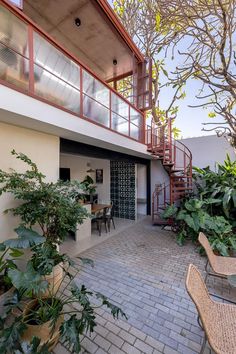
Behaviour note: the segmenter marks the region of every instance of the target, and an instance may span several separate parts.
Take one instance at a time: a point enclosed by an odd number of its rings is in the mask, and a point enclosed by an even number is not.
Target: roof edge
[[[136,45],[127,31],[124,27],[120,20],[110,5],[107,1],[108,0],[96,0],[96,1],[103,11],[105,13],[121,36],[131,50],[136,56],[139,61],[139,62],[143,62],[145,59],[143,55],[139,49]]]

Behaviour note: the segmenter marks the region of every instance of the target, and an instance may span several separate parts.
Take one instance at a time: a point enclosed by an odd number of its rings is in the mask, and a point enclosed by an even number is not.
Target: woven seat
[[[188,270],[186,281],[186,287],[189,294],[195,304],[198,311],[205,334],[209,344],[216,354],[236,354],[236,307],[235,305],[220,303],[212,300],[209,295],[207,288],[200,273],[194,265],[190,264]],[[203,353],[206,341],[205,339],[200,353]]]
[[[206,236],[201,232],[199,234],[198,240],[205,250],[208,258],[208,260],[207,264],[206,265],[206,269],[207,275],[213,275],[221,277],[227,277],[227,276],[236,274],[236,258],[230,257],[216,256],[213,252],[209,242]],[[210,265],[214,273],[209,272],[207,268],[208,263],[209,262]]]

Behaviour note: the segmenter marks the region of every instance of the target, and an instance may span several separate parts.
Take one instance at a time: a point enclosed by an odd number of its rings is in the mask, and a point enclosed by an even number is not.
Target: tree
[[[210,109],[209,118],[221,117],[224,121],[208,123],[214,126],[206,130],[215,130],[219,136],[227,134],[233,146],[236,147],[236,119],[235,115],[236,97],[236,53],[235,49],[236,33],[236,23],[235,19],[236,5],[236,0],[118,0],[114,0],[115,9],[129,33],[143,52],[154,59],[154,93],[152,114],[156,122],[162,115],[176,114],[175,101],[184,96],[183,87],[189,79],[198,79],[202,86],[196,96],[201,102],[193,107],[205,107]],[[160,91],[164,87],[174,88],[173,101],[165,110],[160,110],[158,102]],[[169,58],[181,62],[172,73],[167,73],[164,67],[164,60],[156,59],[160,57]],[[168,80],[164,83],[159,83],[161,72]]]
[[[153,96],[151,113],[154,120],[157,124],[163,126],[167,125],[169,119],[175,119],[178,111],[177,101],[185,97],[183,90],[184,83],[173,84],[174,88],[173,94],[168,104],[165,108],[161,107],[159,100],[159,95],[161,90],[168,85],[170,85],[168,78],[168,74],[165,68],[165,61],[159,59],[160,43],[163,39],[163,35],[159,30],[158,18],[157,13],[158,13],[157,0],[114,0],[113,2],[114,8],[121,21],[137,45],[143,53],[145,57],[152,59],[153,65],[152,71],[153,83]],[[176,127],[172,130],[176,136],[179,131]]]

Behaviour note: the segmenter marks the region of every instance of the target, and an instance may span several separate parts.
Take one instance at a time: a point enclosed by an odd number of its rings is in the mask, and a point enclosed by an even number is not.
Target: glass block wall
[[[116,217],[128,219],[135,220],[136,211],[135,209],[136,205],[135,186],[135,163],[123,161],[111,161],[110,163],[111,185],[111,191],[110,189],[111,196],[111,200],[114,206],[114,216]]]

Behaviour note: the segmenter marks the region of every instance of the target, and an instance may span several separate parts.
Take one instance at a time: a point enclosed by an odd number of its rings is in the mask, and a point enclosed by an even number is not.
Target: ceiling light
[[[81,21],[78,17],[76,18],[75,18],[74,22],[77,27],[80,27],[81,23]]]

